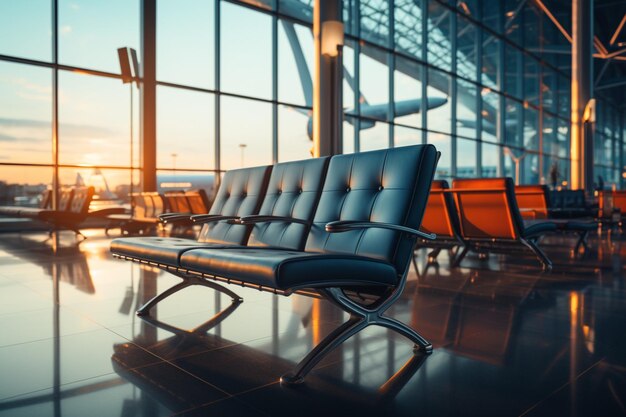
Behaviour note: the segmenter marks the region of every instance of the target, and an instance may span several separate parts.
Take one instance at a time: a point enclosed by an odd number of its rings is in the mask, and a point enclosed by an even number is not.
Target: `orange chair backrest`
[[[523,230],[523,222],[516,204],[513,181],[509,178],[489,178],[487,179],[458,179],[453,182],[453,187],[462,237],[466,239],[485,240],[517,240]]]
[[[164,197],[166,201],[168,210],[175,213],[190,213],[191,211],[190,207],[184,192],[182,191],[169,191],[164,193]]]
[[[209,209],[208,205],[208,201],[206,193],[202,188],[197,190],[189,190],[185,191],[185,195],[190,209],[191,214],[204,214],[208,213]]]
[[[615,208],[619,208],[622,214],[626,214],[626,190],[615,190],[617,191],[613,191],[613,207]]]
[[[548,219],[547,187],[544,185],[520,185],[515,187],[515,193],[518,207],[523,218],[536,219]]]
[[[451,196],[443,191],[449,188],[447,181],[443,180],[436,180],[432,183],[430,193],[421,226],[421,230],[430,233],[435,233],[437,236],[454,238],[456,235],[451,216],[456,216],[456,212],[451,213],[448,201]]]

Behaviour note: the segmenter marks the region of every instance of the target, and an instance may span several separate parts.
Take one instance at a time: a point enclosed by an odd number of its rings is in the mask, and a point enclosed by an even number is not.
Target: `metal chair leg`
[[[225,294],[231,297],[234,302],[242,302],[244,299],[229,289],[217,283],[209,281],[196,277],[189,277],[173,273],[183,279],[183,281],[166,290],[162,293],[157,295],[139,308],[136,313],[139,316],[144,316],[149,314],[151,308],[164,299],[177,292],[189,286],[196,285],[204,286]]]
[[[151,308],[164,299],[177,292],[194,284],[185,281],[179,283],[159,294],[154,297],[140,307],[135,313],[139,316],[144,316],[149,315]]]
[[[579,252],[581,245],[583,248],[585,253],[588,249],[587,241],[588,231],[583,231],[578,233],[579,237],[575,246],[574,250],[574,254],[577,255]]]
[[[293,385],[302,383],[305,377],[313,368],[320,361],[333,350],[346,340],[369,325],[363,318],[354,316],[337,328],[319,343],[296,367],[293,372],[287,373],[280,378],[281,384],[288,385]]]
[[[282,384],[287,385],[300,384],[317,363],[347,339],[370,325],[379,325],[395,331],[408,338],[417,345],[415,350],[428,354],[432,353],[432,345],[414,330],[395,319],[383,316],[384,311],[397,300],[405,287],[405,276],[398,287],[376,302],[367,306],[363,306],[352,300],[339,288],[331,288],[320,290],[329,300],[350,314],[350,319],[332,332],[325,338],[296,366],[295,370],[282,376],[280,380]]]
[[[462,261],[468,253],[470,249],[470,245],[465,245],[461,251],[456,257],[452,263],[452,267],[458,267]]]
[[[542,264],[544,272],[551,272],[553,266],[552,262],[549,258],[537,245],[534,241],[529,241],[521,238],[522,243],[530,249],[537,257]]]
[[[429,342],[413,329],[401,322],[393,318],[380,316],[377,321],[376,321],[371,324],[376,324],[393,330],[399,333],[415,343],[417,351],[428,354],[432,353],[433,348],[431,343]]]

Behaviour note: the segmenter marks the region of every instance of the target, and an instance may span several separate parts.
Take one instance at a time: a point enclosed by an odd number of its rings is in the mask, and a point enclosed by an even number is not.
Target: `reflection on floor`
[[[303,387],[283,389],[277,380],[347,316],[325,301],[298,296],[288,298],[235,287],[245,301],[239,305],[207,288],[191,287],[158,304],[155,320],[142,320],[133,314],[138,305],[179,280],[163,272],[110,258],[108,251],[109,240],[95,231],[78,249],[73,247],[70,234],[62,234],[59,251],[53,255],[44,234],[0,235],[0,361],[3,375],[0,384],[0,416],[88,416],[230,415],[234,416],[385,415],[601,416],[626,414],[626,289],[624,278],[626,239],[615,234],[591,239],[592,250],[582,259],[573,259],[561,237],[542,243],[555,261],[555,273],[542,275],[535,260],[522,254],[481,260],[469,256],[461,268],[450,271],[445,253],[418,278],[414,273],[402,299],[388,313],[416,328],[435,345],[434,353],[427,357],[413,354],[410,342],[381,328],[370,328],[346,342],[314,370]]]

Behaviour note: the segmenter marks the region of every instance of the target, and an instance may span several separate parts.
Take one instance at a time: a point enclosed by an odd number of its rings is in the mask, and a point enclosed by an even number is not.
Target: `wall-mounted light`
[[[585,107],[584,112],[582,118],[582,122],[585,123],[595,123],[596,119],[596,102],[595,98],[591,98],[593,99],[590,99]]]
[[[330,20],[322,22],[322,28],[321,35],[322,39],[321,44],[321,54],[332,57],[336,57],[344,43],[344,27],[343,23],[339,21]]]

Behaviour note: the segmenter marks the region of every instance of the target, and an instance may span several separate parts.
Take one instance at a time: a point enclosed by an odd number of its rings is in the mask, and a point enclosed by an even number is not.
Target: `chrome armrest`
[[[297,219],[289,217],[283,216],[261,215],[250,215],[241,217],[234,220],[230,220],[229,222],[235,224],[253,224],[267,222],[283,222],[304,224],[304,225],[308,224],[305,220]]]
[[[237,216],[232,216],[216,215],[204,214],[202,215],[193,215],[189,217],[193,223],[197,224],[201,224],[221,221],[226,220],[234,220],[240,218]]]
[[[435,240],[437,235],[427,233],[403,226],[386,223],[363,221],[334,221],[326,224],[325,226],[325,230],[330,233],[337,233],[360,229],[373,228],[380,228],[392,230],[405,233],[428,240]]]
[[[166,224],[169,223],[179,222],[183,220],[189,221],[192,214],[190,213],[166,213],[158,216],[159,222]]]

